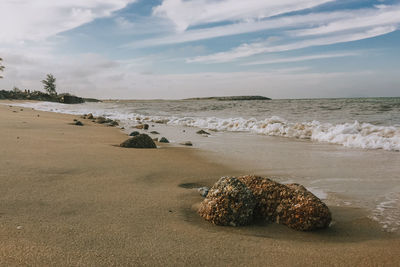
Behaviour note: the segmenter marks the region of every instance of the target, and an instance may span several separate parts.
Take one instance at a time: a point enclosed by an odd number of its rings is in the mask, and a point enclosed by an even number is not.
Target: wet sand
[[[395,266],[400,260],[400,238],[396,235],[382,232],[378,224],[365,217],[365,212],[359,209],[331,207],[335,223],[330,229],[311,233],[296,232],[280,225],[257,223],[251,226],[236,228],[214,226],[201,219],[195,212],[196,204],[203,200],[192,187],[212,184],[221,176],[253,173],[250,168],[239,166],[235,169],[209,161],[204,152],[200,153],[193,148],[178,148],[166,145],[158,149],[148,150],[126,149],[115,146],[128,137],[116,128],[97,125],[85,120],[83,128],[70,124],[76,116],[42,112],[0,105],[0,265],[80,266],[141,265],[159,266],[206,265],[231,266],[319,266],[323,265],[348,266]]]

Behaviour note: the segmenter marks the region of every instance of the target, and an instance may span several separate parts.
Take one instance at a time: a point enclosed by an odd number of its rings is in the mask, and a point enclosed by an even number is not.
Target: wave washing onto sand
[[[276,136],[292,138],[307,139],[314,141],[343,145],[344,146],[371,149],[382,149],[387,150],[400,151],[400,128],[392,126],[377,126],[367,123],[361,123],[357,122],[340,124],[321,123],[317,121],[292,123],[278,117],[273,117],[263,120],[237,118],[229,119],[207,118],[206,119],[194,118],[173,118],[168,120],[168,124],[188,126],[203,128],[220,131],[232,131],[251,132],[271,136]]]
[[[383,229],[388,232],[393,232],[397,231],[400,227],[400,192],[389,192],[385,197],[376,207],[373,211],[371,218],[376,221],[380,223]]]
[[[148,116],[129,112],[129,109],[118,108],[116,106],[105,109],[100,109],[95,106],[85,105],[68,105],[44,102],[42,103],[31,103],[15,104],[15,105],[34,108],[38,110],[72,114],[92,113],[96,116],[104,116],[114,119],[120,120],[125,128],[135,125],[138,120],[145,122],[161,123],[171,125],[194,127],[217,131],[243,132],[247,132],[264,135],[273,136],[302,139],[307,139],[318,142],[324,142],[341,145],[348,147],[370,149],[382,149],[390,151],[400,151],[400,127],[396,126],[378,126],[368,123],[361,123],[357,121],[350,123],[337,124],[327,123],[322,123],[316,120],[309,122],[290,122],[282,118],[275,116],[263,120],[238,118],[227,118],[225,119],[213,117],[202,118],[198,117],[153,116]]]

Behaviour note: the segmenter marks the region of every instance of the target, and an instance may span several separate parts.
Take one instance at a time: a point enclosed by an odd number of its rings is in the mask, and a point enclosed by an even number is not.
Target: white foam
[[[400,226],[400,192],[389,192],[384,198],[376,207],[373,211],[371,218],[376,221],[379,222],[384,230],[390,232],[395,232],[399,230]]]
[[[69,105],[45,102],[29,103],[13,104],[15,105],[34,108],[38,110],[49,111],[72,114],[92,113],[96,116],[104,116],[114,119],[119,119],[124,126],[130,126],[136,124],[137,118],[143,121],[154,122],[162,122],[170,125],[174,125],[203,128],[218,131],[247,132],[264,135],[303,139],[308,139],[319,142],[324,142],[341,145],[348,147],[371,149],[382,149],[392,151],[400,151],[400,128],[395,126],[377,126],[372,124],[355,122],[339,124],[323,123],[318,121],[304,122],[289,122],[282,118],[275,116],[262,120],[258,120],[254,118],[246,119],[242,118],[192,117],[186,117],[150,116],[139,114],[131,113],[128,108],[119,107],[117,103],[115,106],[96,104],[91,104]]]

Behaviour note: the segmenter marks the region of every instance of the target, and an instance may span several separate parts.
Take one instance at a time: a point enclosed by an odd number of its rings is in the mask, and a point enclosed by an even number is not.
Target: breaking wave
[[[236,118],[227,119],[211,118],[173,118],[168,120],[167,124],[179,125],[203,128],[220,131],[234,131],[249,132],[271,136],[276,136],[303,139],[308,139],[319,142],[325,142],[342,145],[348,147],[353,147],[369,149],[380,149],[396,151],[400,151],[400,128],[395,126],[378,126],[367,123],[361,123],[357,121],[350,123],[336,124],[326,123],[322,123],[318,121],[306,122],[289,122],[282,118],[278,117],[273,117],[263,120]]]
[[[34,108],[38,110],[72,114],[92,113],[96,116],[104,116],[114,119],[119,119],[124,127],[135,125],[137,121],[159,123],[182,126],[203,128],[216,131],[247,132],[270,136],[276,136],[301,139],[307,139],[318,142],[323,142],[341,145],[348,147],[370,149],[382,149],[390,151],[400,151],[400,128],[398,125],[392,126],[379,126],[368,123],[361,123],[357,121],[342,124],[324,123],[315,120],[310,122],[290,122],[280,117],[275,116],[262,120],[252,118],[248,119],[242,118],[192,117],[164,116],[150,116],[133,113],[128,109],[120,107],[99,108],[99,106],[81,105],[68,105],[43,102],[45,103],[23,103],[14,105]]]

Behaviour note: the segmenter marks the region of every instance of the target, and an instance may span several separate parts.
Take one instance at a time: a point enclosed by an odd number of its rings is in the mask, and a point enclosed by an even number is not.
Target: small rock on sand
[[[192,142],[188,141],[180,143],[181,145],[188,146],[193,146]]]
[[[169,143],[169,140],[167,138],[163,137],[159,140],[159,142],[164,143]]]
[[[141,134],[126,140],[120,144],[121,147],[130,148],[157,148],[156,144],[154,142],[151,138],[151,137],[145,134]]]
[[[158,134],[160,133],[156,131],[152,131],[149,133],[154,134]]]
[[[107,125],[112,127],[117,126],[120,124],[116,121],[115,120],[111,120],[111,121],[107,123]]]
[[[200,130],[196,132],[197,134],[204,135],[209,135],[211,134],[203,130]]]
[[[136,136],[140,134],[138,131],[134,131],[130,133],[129,136]]]
[[[78,126],[83,126],[83,123],[80,121],[76,120],[74,124]]]
[[[92,113],[88,113],[90,114],[87,114],[86,118],[89,119],[94,119],[94,117]]]
[[[106,122],[106,119],[104,117],[100,116],[96,118],[96,123],[102,124]]]

